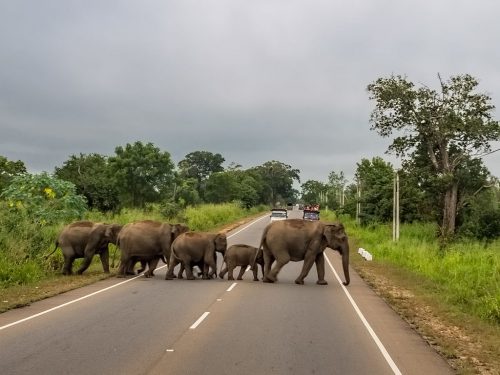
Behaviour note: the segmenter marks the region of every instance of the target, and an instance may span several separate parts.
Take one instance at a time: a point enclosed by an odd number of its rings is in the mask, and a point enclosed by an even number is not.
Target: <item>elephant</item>
[[[144,220],[127,224],[123,228],[119,235],[117,244],[121,251],[121,263],[118,272],[118,277],[123,277],[127,274],[133,273],[133,266],[140,260],[143,270],[148,263],[148,269],[143,276],[148,277],[152,277],[155,269],[160,259],[164,260],[168,264],[170,257],[170,247],[175,238],[190,229],[185,224],[172,224],[150,220]]]
[[[216,252],[220,252],[223,256],[227,248],[227,239],[225,234],[221,233],[191,232],[186,232],[178,236],[172,244],[169,267],[165,277],[166,280],[172,280],[174,277],[174,269],[177,264],[182,263],[186,271],[186,278],[193,281],[194,277],[192,270],[192,265],[198,265],[202,261],[204,262],[203,269],[203,279],[210,279],[216,272]]]
[[[318,221],[310,221],[299,219],[288,219],[290,220],[271,222],[264,230],[259,249],[263,252],[264,262],[264,282],[272,283],[277,280],[277,275],[283,266],[290,261],[304,261],[301,273],[295,281],[296,284],[304,284],[304,279],[308,274],[315,261],[318,277],[317,285],[327,285],[327,281],[324,279],[325,269],[324,251],[326,247],[339,251],[342,257],[342,263],[345,280],[343,284],[347,286],[350,282],[349,269],[349,248],[348,239],[342,223],[326,223]],[[271,270],[271,264],[275,261],[277,262]]]
[[[63,274],[68,275],[72,274],[72,265],[74,260],[78,258],[85,258],[77,273],[82,274],[89,266],[95,254],[99,254],[103,269],[105,273],[109,273],[109,254],[108,243],[116,244],[118,235],[123,225],[115,224],[95,223],[91,221],[78,221],[64,227],[55,243],[55,248],[47,257],[53,253],[59,247],[61,247],[64,259]]]
[[[253,280],[258,282],[258,268],[257,264],[261,265],[262,274],[264,271],[264,262],[262,252],[259,253],[259,249],[250,245],[242,244],[237,244],[229,247],[224,256],[224,261],[226,265],[219,274],[219,278],[224,278],[225,274],[228,273],[228,280],[234,280],[233,273],[235,266],[241,266],[237,280],[242,280],[242,277],[248,265],[250,265],[253,272]]]

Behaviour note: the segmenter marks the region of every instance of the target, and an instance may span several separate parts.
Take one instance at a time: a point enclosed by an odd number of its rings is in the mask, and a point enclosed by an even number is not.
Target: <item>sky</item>
[[[495,119],[500,119],[500,2],[483,0],[470,1],[456,0],[422,1],[390,0],[197,0],[80,0],[0,0],[0,154],[10,160],[22,160],[30,173],[52,172],[73,155],[96,153],[112,156],[116,147],[139,141],[151,142],[163,152],[168,152],[176,165],[190,152],[205,151],[221,154],[227,162],[239,164],[245,169],[275,160],[300,170],[301,184],[310,179],[326,182],[331,171],[342,172],[351,181],[359,161],[379,156],[398,167],[401,161],[385,153],[392,139],[382,137],[370,129],[369,116],[375,105],[370,99],[365,87],[378,78],[400,73],[418,85],[437,87],[439,74],[445,79],[458,74],[470,74],[479,80],[479,91],[488,93],[497,109],[492,113]],[[484,157],[484,162],[494,176],[500,176],[500,151]]]

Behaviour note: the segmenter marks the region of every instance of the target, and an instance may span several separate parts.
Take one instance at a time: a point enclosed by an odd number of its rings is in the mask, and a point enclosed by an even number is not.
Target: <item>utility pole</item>
[[[399,203],[399,177],[398,170],[396,170],[395,173],[393,183],[393,241],[396,242],[399,240],[399,229],[400,225],[399,210],[400,212]]]
[[[359,179],[357,182],[357,197],[356,216],[356,220],[357,224],[360,224],[361,222],[360,218],[361,210],[361,204],[360,200],[361,196],[361,185]]]

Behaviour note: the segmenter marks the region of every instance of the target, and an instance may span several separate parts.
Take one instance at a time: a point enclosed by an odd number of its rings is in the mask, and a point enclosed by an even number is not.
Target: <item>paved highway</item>
[[[272,284],[252,281],[251,272],[245,273],[243,281],[213,280],[164,280],[166,268],[158,269],[154,278],[135,277],[127,279],[113,278],[17,309],[0,314],[0,374],[9,374],[288,374],[453,374],[448,365],[351,270],[351,284],[345,289],[335,274],[342,275],[340,257],[336,252],[326,249],[328,286],[316,286],[316,272],[313,266],[304,286],[294,284],[303,262],[288,263],[279,274],[279,282]],[[228,233],[228,244],[243,243],[259,246],[261,232],[270,219],[266,216]],[[292,211],[292,217],[298,217],[299,211]],[[351,248],[351,257],[359,255]]]

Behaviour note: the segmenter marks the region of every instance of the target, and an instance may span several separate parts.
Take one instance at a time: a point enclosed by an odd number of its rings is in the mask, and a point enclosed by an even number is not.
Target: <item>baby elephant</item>
[[[225,266],[219,274],[219,278],[224,278],[224,276],[228,271],[228,280],[234,280],[233,273],[235,267],[240,266],[240,271],[237,280],[242,280],[242,276],[248,265],[250,265],[254,276],[254,281],[258,281],[258,269],[257,264],[260,264],[262,273],[263,271],[264,262],[262,252],[258,248],[244,244],[237,244],[229,247],[226,251],[224,258]]]

